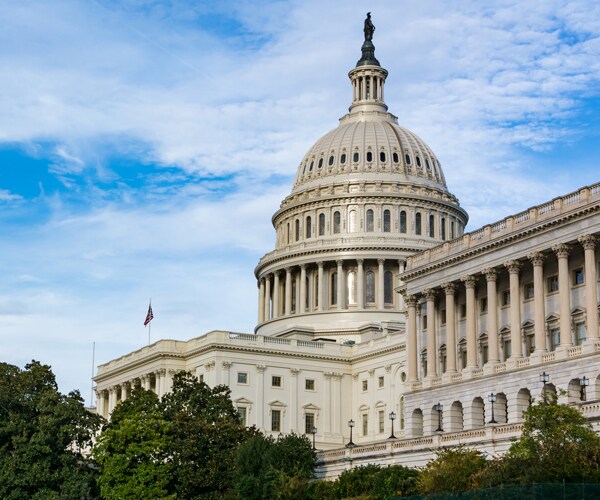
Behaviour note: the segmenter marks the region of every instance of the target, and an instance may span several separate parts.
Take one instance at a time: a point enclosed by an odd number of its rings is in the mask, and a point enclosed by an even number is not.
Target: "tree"
[[[344,471],[337,480],[327,486],[321,485],[316,487],[315,497],[332,499],[343,498],[355,498],[376,499],[401,496],[407,496],[416,494],[416,482],[419,475],[418,471],[399,465],[383,467],[373,464],[369,464]]]
[[[6,499],[29,498],[88,498],[97,495],[96,482],[97,473],[91,461],[83,452],[91,447],[92,437],[100,427],[102,418],[85,410],[82,397],[76,390],[66,395],[60,393],[50,367],[34,360],[22,370],[16,366],[0,362],[0,498]]]

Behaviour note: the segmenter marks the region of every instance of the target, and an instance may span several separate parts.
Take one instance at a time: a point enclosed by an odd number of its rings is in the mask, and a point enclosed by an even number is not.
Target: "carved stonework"
[[[484,274],[486,278],[487,282],[493,282],[497,281],[498,273],[497,269],[493,268],[487,268],[482,270],[482,274]]]
[[[373,377],[375,373],[375,369],[370,369],[368,372],[369,376],[372,377]]]
[[[223,361],[222,363],[222,367],[227,370],[229,370],[232,364],[231,362],[227,361]]]
[[[570,252],[571,248],[571,246],[563,243],[564,244],[558,244],[552,247],[553,252],[554,251],[558,258],[567,258]]]
[[[262,373],[266,370],[266,366],[264,365],[256,365],[256,368],[257,372]]]
[[[578,238],[579,243],[582,245],[585,250],[594,250],[596,245],[598,241],[598,237],[594,235],[583,235]]]
[[[435,301],[435,300],[437,297],[437,290],[430,288],[426,289],[425,289],[423,293],[427,301]]]
[[[517,274],[519,273],[521,268],[522,268],[522,264],[520,261],[516,260],[510,260],[504,263],[506,268],[509,272],[511,274]]]
[[[386,373],[390,373],[392,368],[392,365],[390,364],[386,365],[385,364],[385,369]]]
[[[470,289],[474,289],[476,285],[477,280],[474,276],[470,275],[466,276],[465,276],[460,280],[465,284],[465,288]]]
[[[543,265],[546,258],[545,254],[541,252],[532,252],[527,256],[533,265],[534,266],[541,266]]]
[[[414,295],[404,295],[404,297],[405,305],[408,307],[416,307],[418,300],[416,296]]]
[[[300,371],[299,369],[295,368],[291,368],[290,371],[291,376],[296,377],[297,377]]]
[[[441,284],[441,286],[444,291],[445,295],[449,296],[451,295],[455,295],[455,294],[457,290],[458,286],[456,283],[452,282],[446,282]]]

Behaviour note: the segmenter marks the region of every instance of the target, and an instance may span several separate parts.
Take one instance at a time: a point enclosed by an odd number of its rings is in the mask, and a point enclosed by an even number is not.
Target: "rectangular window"
[[[551,328],[550,331],[550,350],[553,351],[560,346],[560,332],[559,328]]]
[[[548,293],[551,293],[556,292],[559,290],[559,286],[558,277],[557,275],[553,276],[552,276],[547,279],[547,289]]]
[[[582,268],[573,271],[573,286],[581,285],[584,284],[584,272]]]
[[[488,310],[488,298],[486,297],[484,297],[480,299],[480,312],[482,313],[486,313]]]
[[[576,323],[575,326],[575,341],[576,345],[582,345],[586,338],[586,328],[584,323]]]
[[[467,352],[465,347],[460,353],[461,365],[464,370],[467,366]]]
[[[428,323],[427,319],[427,315],[423,315],[422,320],[422,325],[423,330],[427,330],[427,323]]]
[[[379,376],[378,379],[378,384],[379,388],[383,388],[384,386],[384,378],[383,376]]]
[[[442,309],[440,312],[440,321],[441,325],[445,325],[446,323],[446,309]]]
[[[281,430],[281,410],[272,410],[271,415],[271,431],[276,432],[280,432]]]
[[[526,350],[525,355],[528,356],[532,354],[534,352],[535,348],[535,338],[533,334],[526,334],[525,341],[525,346]]]
[[[312,430],[315,426],[315,417],[314,413],[306,413],[305,416],[305,434],[312,434]]]
[[[362,383],[362,389],[363,391],[367,391],[368,389],[368,382],[367,380],[363,380]]]
[[[385,429],[385,413],[383,410],[378,412],[378,419],[379,429],[379,433],[384,433]]]
[[[237,409],[240,420],[245,427],[247,424],[247,408],[245,407],[238,407]]]
[[[488,362],[489,356],[488,346],[487,341],[486,342],[481,344],[481,352],[482,364],[486,364]]]
[[[504,308],[505,307],[510,305],[510,292],[509,290],[505,290],[502,292],[501,299],[501,304]]]
[[[282,386],[282,380],[281,376],[272,376],[272,387],[278,387],[278,388]]]
[[[310,391],[314,391],[315,389],[315,380],[313,379],[306,379],[305,382],[305,390]]]
[[[248,376],[246,372],[238,372],[237,376],[237,380],[238,384],[247,384],[248,382]]]
[[[368,414],[363,414],[362,417],[362,432],[363,436],[367,436],[368,434]]]
[[[533,283],[525,283],[524,286],[523,290],[524,294],[524,298],[525,300],[532,299],[534,296],[534,287]]]
[[[502,343],[504,355],[504,361],[506,361],[511,355],[511,340],[509,339],[504,339]]]
[[[461,319],[462,319],[466,318],[466,304],[462,303],[464,304],[460,304],[460,315]]]

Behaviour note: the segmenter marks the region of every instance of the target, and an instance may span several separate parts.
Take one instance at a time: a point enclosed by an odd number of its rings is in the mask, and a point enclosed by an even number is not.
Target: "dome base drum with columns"
[[[272,218],[276,234],[275,249],[262,258],[255,270],[258,287],[258,321],[254,334],[214,331],[188,341],[162,340],[99,366],[96,378],[97,412],[108,418],[114,407],[129,396],[132,386],[139,385],[161,396],[169,391],[175,371],[189,370],[210,386],[226,384],[244,422],[274,436],[292,432],[309,435],[321,453],[320,477],[332,477],[353,466],[370,463],[421,466],[434,457],[436,448],[465,444],[494,455],[505,451],[522,430],[523,410],[544,391],[563,389],[558,400],[576,405],[596,427],[600,419],[600,349],[598,307],[599,264],[596,249],[600,227],[600,184],[596,184],[464,234],[468,216],[448,189],[437,157],[417,135],[399,126],[383,100],[387,73],[375,58],[372,23],[368,17],[361,59],[350,72],[352,99],[348,114],[340,118],[339,126],[316,141],[299,163],[292,191]]]

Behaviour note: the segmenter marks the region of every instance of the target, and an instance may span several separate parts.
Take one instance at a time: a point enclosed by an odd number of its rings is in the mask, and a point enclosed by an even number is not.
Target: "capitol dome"
[[[385,324],[390,328],[402,329],[404,322],[402,297],[394,291],[401,285],[399,278],[408,256],[462,235],[468,217],[455,196],[448,191],[440,162],[429,146],[414,133],[398,125],[397,117],[390,113],[384,99],[384,86],[388,73],[375,58],[373,41],[365,38],[361,58],[349,74],[352,87],[352,98],[348,113],[341,118],[337,127],[317,140],[304,156],[298,166],[292,191],[272,218],[276,233],[275,250],[264,256],[255,270],[259,288],[258,333],[270,336],[304,336],[334,340],[351,338],[360,341],[364,332]]]

